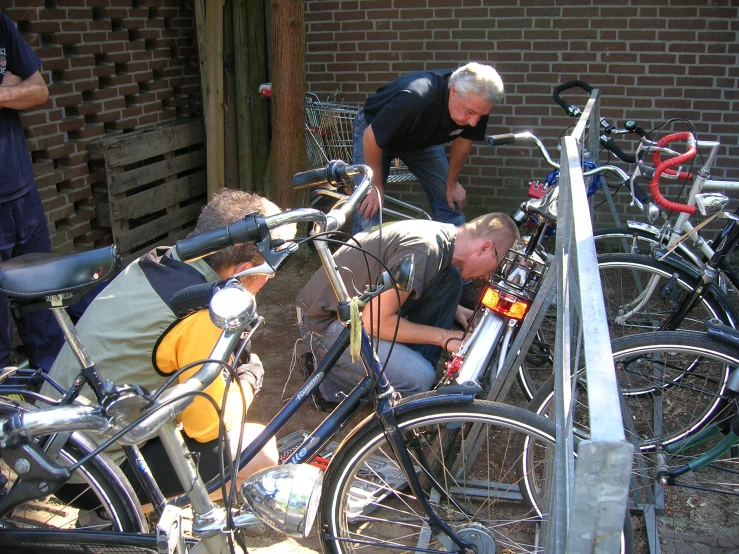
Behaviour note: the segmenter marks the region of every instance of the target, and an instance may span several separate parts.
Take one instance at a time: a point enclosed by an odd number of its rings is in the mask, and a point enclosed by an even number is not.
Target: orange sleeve
[[[222,331],[210,321],[208,310],[203,310],[186,318],[170,330],[160,343],[156,353],[156,364],[162,373],[171,373],[193,362],[208,359],[216,342]],[[218,419],[211,402],[198,395],[180,416],[186,434],[199,442],[209,442],[218,438]],[[232,383],[228,391],[223,417],[227,431],[240,424],[243,406],[238,384]],[[220,408],[224,398],[226,373],[225,369],[204,391]],[[179,382],[185,381],[203,366],[199,364],[179,375]],[[247,409],[253,398],[253,392],[250,386],[244,386],[244,393]]]

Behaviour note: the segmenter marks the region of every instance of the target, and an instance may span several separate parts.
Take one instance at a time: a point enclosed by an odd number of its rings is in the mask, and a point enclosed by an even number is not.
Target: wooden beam
[[[205,59],[207,67],[206,96],[204,100],[206,119],[206,136],[207,166],[207,186],[208,198],[223,187],[225,182],[224,161],[224,109],[223,54],[223,4],[221,0],[213,0],[206,3],[205,8],[205,50],[206,54]]]

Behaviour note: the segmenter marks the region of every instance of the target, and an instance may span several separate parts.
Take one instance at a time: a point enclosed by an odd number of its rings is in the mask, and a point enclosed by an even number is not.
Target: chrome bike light
[[[729,198],[723,194],[719,193],[700,193],[695,195],[696,207],[699,213],[703,216],[707,216],[722,210],[729,202]]]
[[[247,478],[241,486],[242,496],[259,518],[274,529],[294,538],[305,538],[309,535],[318,510],[324,471],[315,466],[306,464],[294,464],[270,467],[260,471]]]
[[[224,288],[215,293],[210,303],[210,319],[217,327],[229,331],[233,331],[244,328],[254,319],[256,311],[256,303],[253,295],[240,283],[236,281],[229,281]]]

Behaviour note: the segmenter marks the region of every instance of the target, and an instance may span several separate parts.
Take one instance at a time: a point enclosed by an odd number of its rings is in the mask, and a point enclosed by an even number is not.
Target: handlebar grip
[[[490,146],[499,146],[503,145],[512,144],[516,142],[516,138],[515,134],[511,133],[505,133],[507,134],[495,135],[491,135],[487,137],[487,144]]]
[[[296,190],[315,187],[328,184],[335,186],[339,186],[342,180],[346,178],[346,168],[348,164],[340,160],[333,160],[324,168],[315,169],[295,174],[293,178],[293,186]]]
[[[293,178],[293,188],[297,190],[316,187],[322,185],[328,185],[328,180],[326,174],[325,168],[320,168],[298,173],[295,174]]]
[[[670,168],[681,164],[694,158],[697,152],[694,136],[689,132],[682,132],[668,135],[664,137],[657,142],[657,147],[662,147],[669,143],[685,139],[688,143],[688,150],[683,154],[676,156],[665,161],[660,160],[660,150],[654,151],[653,158],[655,165],[654,175],[650,183],[650,191],[656,203],[667,210],[677,211],[693,215],[696,211],[696,207],[689,205],[670,201],[664,198],[659,189],[659,179],[662,173],[667,171]]]
[[[627,163],[632,164],[636,163],[636,157],[625,153],[619,148],[615,142],[612,137],[601,136],[600,141],[603,147],[611,152],[615,155],[621,160]]]
[[[563,108],[568,115],[572,117],[579,117],[582,112],[577,106],[569,105],[560,97],[560,93],[566,90],[573,88],[578,87],[584,90],[589,94],[593,92],[593,87],[584,81],[574,80],[562,84],[556,87],[553,92],[553,98],[558,105]]]
[[[211,230],[196,236],[177,241],[175,245],[178,255],[182,261],[193,261],[228,247],[249,242],[255,242],[265,237],[270,232],[263,216],[257,213],[253,213],[228,226]]]

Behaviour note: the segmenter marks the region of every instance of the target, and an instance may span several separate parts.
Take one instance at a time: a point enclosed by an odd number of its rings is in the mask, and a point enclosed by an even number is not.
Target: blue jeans
[[[18,198],[7,202],[0,203],[0,262],[25,254],[50,252],[50,242],[46,220],[38,193],[34,185],[30,191]],[[48,372],[64,341],[61,329],[50,311],[44,310],[28,314],[15,320],[19,335],[26,348],[31,368],[40,368]],[[5,294],[0,291],[0,369],[9,364],[11,349],[11,329],[10,312]]]
[[[383,149],[382,166],[382,183],[386,185],[390,170],[391,161],[396,158],[400,158],[418,179],[428,199],[430,206],[430,212],[433,220],[445,223],[451,223],[458,226],[465,222],[464,213],[449,208],[446,199],[446,180],[449,170],[449,166],[443,145],[439,145],[408,152],[402,152]],[[364,164],[363,137],[367,124],[362,110],[360,110],[354,120],[353,133],[353,164]],[[380,216],[379,212],[369,219],[365,218],[355,211],[352,229],[353,234],[368,230],[379,225],[380,221]]]
[[[404,396],[429,391],[436,381],[436,370],[442,350],[440,346],[425,344],[395,344],[389,356],[391,341],[378,339],[375,344],[380,361],[385,367],[385,375],[396,391]],[[447,329],[451,328],[461,293],[462,284],[457,267],[451,266],[441,271],[434,281],[427,287],[418,299],[408,299],[401,307],[400,316],[412,322]],[[338,402],[355,387],[366,374],[361,361],[353,363],[348,348],[339,358],[319,388],[325,400]],[[302,317],[303,310],[298,310],[298,327],[305,344],[309,345],[318,363],[322,359],[341,333],[343,326],[338,320],[331,323],[322,335],[308,330]]]

